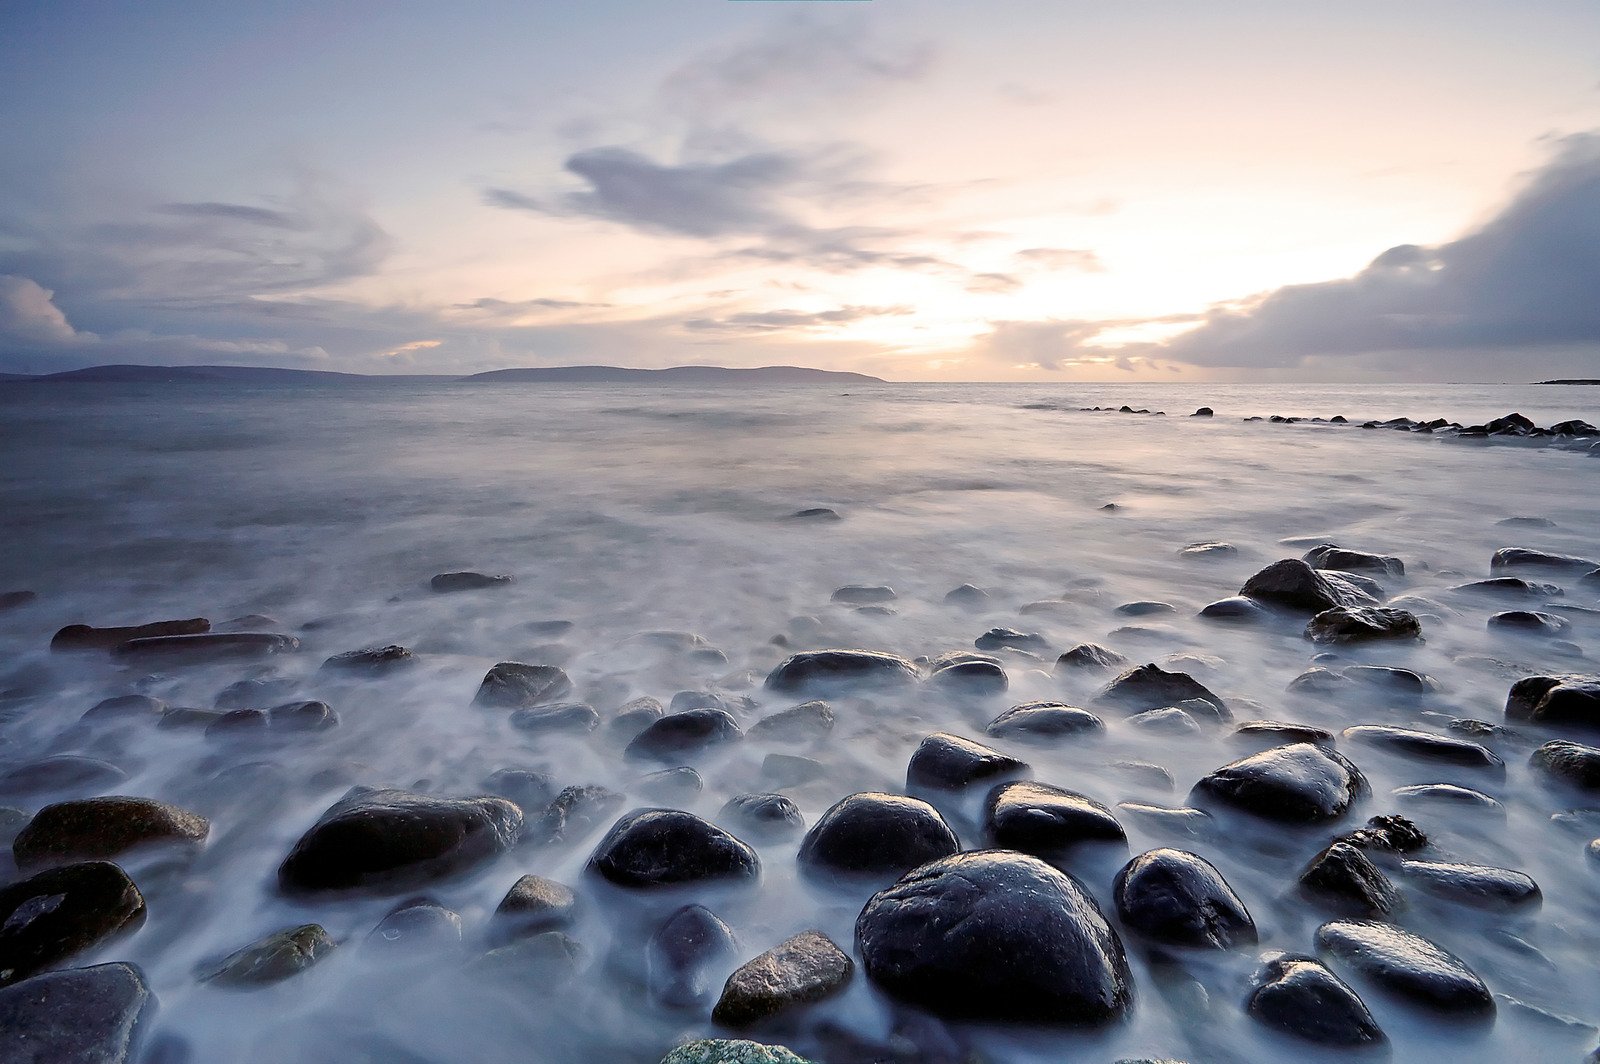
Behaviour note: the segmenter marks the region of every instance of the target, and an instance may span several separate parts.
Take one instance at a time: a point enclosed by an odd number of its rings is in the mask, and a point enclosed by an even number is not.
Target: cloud
[[[548,298],[536,298],[521,300],[507,300],[491,297],[485,297],[469,302],[452,304],[450,309],[475,313],[484,317],[503,318],[516,317],[538,312],[583,309],[602,309],[612,307],[610,303],[577,301]]]
[[[1106,267],[1094,250],[1082,249],[1037,247],[1018,251],[1015,256],[1018,262],[1026,265],[1061,271],[1072,270],[1084,272],[1103,272]]]
[[[684,321],[684,328],[697,332],[761,333],[819,329],[877,317],[908,315],[913,313],[913,308],[906,306],[844,306],[825,311],[807,311],[780,309],[766,311],[733,313],[719,318],[702,317]]]
[[[73,344],[80,340],[80,335],[53,301],[54,293],[26,276],[0,275],[0,344],[19,347],[41,345],[47,347]]]
[[[1013,275],[995,272],[973,274],[969,279],[966,287],[969,292],[988,294],[1001,294],[1013,291],[1022,286],[1022,281]]]

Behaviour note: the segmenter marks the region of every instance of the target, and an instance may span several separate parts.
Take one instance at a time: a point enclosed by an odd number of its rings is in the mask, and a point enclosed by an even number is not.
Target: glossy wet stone
[[[136,847],[164,843],[199,843],[210,832],[207,819],[178,807],[146,798],[109,796],[63,802],[43,807],[13,839],[13,853],[19,867],[25,869],[66,862],[114,858]]]
[[[1250,577],[1239,591],[1241,595],[1271,605],[1304,613],[1316,613],[1335,607],[1376,606],[1376,600],[1355,580],[1344,574],[1314,569],[1304,561],[1297,559],[1284,559],[1270,565]]]
[[[907,771],[907,790],[950,791],[957,790],[979,783],[989,783],[1026,774],[1029,768],[1025,762],[968,739],[947,733],[935,733],[924,738],[910,759]]]
[[[1261,817],[1291,822],[1320,822],[1342,817],[1356,797],[1365,790],[1365,781],[1355,766],[1338,754],[1307,742],[1277,747],[1230,763],[1201,778],[1195,789],[1197,796],[1215,799]]]
[[[7,986],[143,923],[146,905],[140,891],[120,868],[108,862],[85,862],[48,869],[0,888],[0,986]]]
[[[592,854],[587,867],[614,885],[634,889],[648,889],[711,881],[743,881],[755,879],[760,874],[760,860],[748,845],[722,829],[682,810],[644,809],[627,814],[613,825]]]
[[[1073,735],[1104,732],[1104,722],[1096,715],[1086,710],[1058,702],[1038,701],[1017,705],[995,717],[984,729],[989,736],[1029,741],[1041,741]]]
[[[1407,610],[1388,607],[1335,607],[1317,614],[1308,622],[1304,632],[1305,637],[1317,644],[1343,644],[1392,640],[1405,641],[1420,638],[1423,629],[1416,616]]]
[[[1155,943],[1221,950],[1257,940],[1256,925],[1241,900],[1216,868],[1196,854],[1174,849],[1157,849],[1136,856],[1118,874],[1112,887],[1119,917],[1126,928]]]
[[[925,863],[956,853],[960,847],[955,835],[935,808],[920,799],[878,792],[866,792],[847,796],[824,813],[806,835],[799,849],[798,859],[801,871],[813,877],[891,879]]]
[[[1400,577],[1405,575],[1404,563],[1397,557],[1375,554],[1343,548],[1332,544],[1323,544],[1309,550],[1303,557],[1304,561],[1316,569],[1366,573],[1378,576]]]
[[[526,874],[515,882],[496,908],[492,920],[493,937],[500,943],[542,932],[566,928],[573,922],[578,903],[577,895],[570,887],[535,874]]]
[[[268,985],[291,978],[322,960],[335,949],[335,944],[321,925],[307,924],[273,933],[231,954],[212,970],[200,976],[203,981],[226,987],[243,988]]]
[[[712,968],[735,954],[736,943],[733,933],[721,919],[701,905],[687,905],[673,912],[652,935],[646,949],[646,981],[652,1000],[671,1008],[692,1008],[708,1002],[713,992],[708,975]]]
[[[1388,878],[1361,849],[1347,841],[1336,840],[1312,858],[1298,879],[1302,890],[1334,911],[1347,915],[1371,917],[1387,915],[1400,903],[1400,895]]]
[[[1600,730],[1600,676],[1566,674],[1528,677],[1514,683],[1509,690],[1505,706],[1506,719]]]
[[[1096,644],[1083,643],[1073,647],[1057,657],[1055,668],[1057,672],[1082,669],[1091,671],[1125,667],[1130,663],[1128,658],[1114,651]]]
[[[1062,855],[1081,843],[1096,842],[1126,843],[1125,832],[1113,813],[1101,803],[1076,792],[1034,781],[1021,781],[998,785],[989,792],[984,805],[984,833],[990,844],[998,848],[1015,850],[1048,859]]]
[[[1315,935],[1318,947],[1378,987],[1423,1008],[1443,1013],[1476,1015],[1493,1014],[1495,1001],[1481,979],[1460,959],[1429,940],[1389,924],[1366,921],[1337,921],[1324,924]]]
[[[738,836],[763,841],[774,841],[797,836],[806,829],[805,820],[797,805],[785,795],[774,793],[750,793],[733,796],[722,808],[717,818]]]
[[[1402,862],[1401,869],[1408,882],[1431,895],[1465,905],[1489,910],[1504,911],[1536,905],[1542,900],[1542,894],[1536,882],[1526,874],[1512,869],[1465,863],[1415,860]]]
[[[908,661],[892,655],[856,650],[824,650],[793,655],[774,669],[766,679],[766,687],[774,691],[801,692],[812,689],[885,686],[894,687],[909,685],[917,680],[917,668]]]
[[[805,931],[790,938],[739,967],[728,979],[712,1014],[713,1021],[726,1027],[737,1029],[749,1027],[801,1006],[817,1002],[838,992],[849,980],[854,969],[854,962],[820,931]]]
[[[142,970],[135,965],[117,962],[41,974],[0,990],[0,1059],[15,1064],[136,1064],[140,1050],[157,1004]]]
[[[1385,1041],[1385,1035],[1355,991],[1339,979],[1320,962],[1310,958],[1290,956],[1269,960],[1254,976],[1255,987],[1246,1003],[1246,1010],[1253,1018],[1267,1026],[1316,1044],[1353,1047],[1377,1044]]]
[[[722,709],[702,708],[668,714],[646,726],[626,747],[625,754],[629,758],[651,760],[673,760],[741,739],[743,731],[731,714]]]
[[[1529,763],[1552,779],[1588,791],[1600,791],[1600,749],[1565,740],[1554,740],[1544,744],[1534,751]]]
[[[518,709],[557,701],[571,692],[572,684],[565,672],[557,666],[514,662],[501,662],[492,667],[486,674],[474,699],[474,705],[496,708]]]
[[[1503,772],[1504,764],[1498,756],[1481,744],[1468,740],[1438,735],[1417,730],[1385,726],[1363,725],[1344,729],[1342,734],[1349,741],[1383,748],[1416,759]]]
[[[1152,709],[1157,709],[1189,701],[1203,702],[1210,706],[1213,718],[1220,720],[1232,719],[1226,703],[1188,673],[1165,670],[1154,664],[1147,664],[1126,670],[1110,682],[1096,697],[1096,703],[1116,706],[1130,714]]]

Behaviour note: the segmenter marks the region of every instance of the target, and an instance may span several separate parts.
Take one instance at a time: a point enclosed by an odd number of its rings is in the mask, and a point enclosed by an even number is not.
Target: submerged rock
[[[1187,673],[1166,671],[1154,664],[1146,664],[1123,672],[1106,686],[1096,697],[1096,703],[1120,706],[1130,714],[1195,701],[1209,708],[1209,716],[1214,720],[1229,720],[1232,716],[1224,701]]]
[[[174,664],[193,664],[222,661],[252,660],[298,650],[301,642],[295,637],[276,633],[254,632],[236,632],[159,636],[131,639],[117,646],[113,652],[116,657],[139,662],[166,662]]]
[[[1087,669],[1098,670],[1124,667],[1130,664],[1129,659],[1116,652],[1095,644],[1084,643],[1071,648],[1058,657],[1055,668],[1058,673],[1070,669]]]
[[[788,519],[798,521],[825,523],[843,521],[842,516],[832,508],[826,507],[811,507],[795,511],[788,515]]]
[[[1531,549],[1511,547],[1497,550],[1490,560],[1490,573],[1505,573],[1517,571],[1528,571],[1577,574],[1600,568],[1600,562],[1583,558],[1549,553]]]
[[[1349,740],[1387,748],[1401,754],[1423,760],[1437,761],[1461,766],[1504,770],[1504,763],[1497,755],[1481,744],[1468,740],[1439,735],[1412,729],[1373,725],[1364,725],[1344,729],[1343,736]]]
[[[797,805],[785,795],[774,793],[753,793],[733,796],[722,808],[718,818],[742,836],[763,841],[774,841],[794,836],[805,830],[805,821]]]
[[[557,701],[571,692],[572,684],[566,673],[558,667],[550,665],[533,665],[515,662],[501,662],[492,667],[486,674],[474,699],[474,704],[479,706],[515,709],[535,706],[541,703]]]
[[[754,737],[795,741],[820,738],[831,732],[835,722],[834,711],[826,701],[812,700],[764,718],[754,723],[749,729],[749,734]]]
[[[979,695],[1003,692],[1008,688],[1008,679],[998,658],[980,654],[956,653],[943,655],[930,663],[929,682],[943,689],[969,695]]]
[[[14,838],[12,847],[18,868],[26,869],[64,862],[111,859],[139,846],[163,843],[199,843],[210,832],[206,818],[169,804],[146,798],[108,796],[73,800],[43,807]]]
[[[547,806],[556,794],[555,779],[548,773],[524,769],[507,768],[495,771],[483,779],[484,792],[507,799],[523,810],[537,810]]]
[[[1336,840],[1310,860],[1299,881],[1304,891],[1333,905],[1337,910],[1350,915],[1377,917],[1389,914],[1399,902],[1399,894],[1387,877],[1361,849],[1347,841]]]
[[[1242,595],[1228,597],[1209,603],[1199,611],[1199,616],[1207,619],[1235,623],[1252,623],[1265,619],[1269,614],[1268,609],[1254,599]]]
[[[1509,690],[1505,708],[1505,718],[1536,723],[1600,729],[1600,676],[1559,675],[1529,677],[1516,681]]]
[[[20,765],[0,775],[0,797],[33,797],[68,791],[100,790],[126,780],[127,774],[116,766],[102,760],[78,755],[61,754]]]
[[[430,581],[430,587],[434,592],[445,593],[501,587],[515,583],[515,578],[510,575],[491,575],[473,571],[463,571],[435,575]]]
[[[335,943],[319,924],[306,924],[271,934],[233,953],[207,974],[202,976],[203,981],[229,987],[241,988],[273,984],[291,978],[323,959],[335,949]]]
[[[1255,987],[1246,1003],[1246,1011],[1258,1021],[1275,1029],[1318,1044],[1340,1046],[1365,1046],[1384,1042],[1386,1037],[1358,995],[1319,961],[1307,957],[1285,956],[1269,960],[1254,976]]]
[[[1196,785],[1196,794],[1214,797],[1243,810],[1265,818],[1291,822],[1320,822],[1342,817],[1356,797],[1365,790],[1365,780],[1355,766],[1340,755],[1308,742],[1276,747],[1227,764],[1202,778]]]
[[[1118,873],[1113,888],[1118,915],[1125,926],[1153,942],[1218,950],[1257,940],[1255,924],[1241,900],[1214,866],[1193,853],[1174,849],[1158,849],[1136,856]]]
[[[1043,740],[1077,734],[1104,732],[1104,722],[1093,713],[1064,703],[1040,701],[1019,704],[995,717],[985,728],[987,735],[1020,740]]]
[[[1565,740],[1554,740],[1544,744],[1535,750],[1530,760],[1530,764],[1552,777],[1573,786],[1590,791],[1600,791],[1600,749]]]
[[[325,660],[322,667],[327,670],[369,674],[380,674],[415,664],[417,660],[412,651],[406,647],[391,644],[371,646],[334,655]]]
[[[800,1006],[821,1000],[841,990],[849,980],[854,968],[853,961],[823,933],[814,930],[801,932],[741,966],[728,979],[712,1014],[713,1022],[735,1029],[748,1027]]]
[[[721,709],[693,709],[664,716],[645,727],[626,747],[625,755],[632,759],[673,760],[740,739],[744,733],[730,714]]]
[[[1354,580],[1344,574],[1318,571],[1300,559],[1284,559],[1266,567],[1248,579],[1239,592],[1243,596],[1273,605],[1302,612],[1316,613],[1336,607],[1352,607],[1375,606],[1377,601]]]
[[[45,973],[0,990],[0,1059],[15,1064],[133,1064],[157,1003],[140,968],[134,965],[120,962]]]
[[[1488,618],[1486,624],[1489,629],[1510,632],[1521,635],[1551,637],[1563,634],[1571,627],[1571,622],[1561,617],[1539,611],[1515,610],[1496,613]]]
[[[1422,629],[1418,618],[1407,610],[1387,607],[1335,607],[1316,614],[1308,623],[1304,632],[1306,638],[1318,644],[1340,644],[1384,640],[1410,640],[1420,638]]]
[[[136,926],[145,918],[145,902],[137,887],[118,866],[107,862],[87,862],[51,868],[0,888],[0,986],[8,986]]]
[[[1399,558],[1374,554],[1341,548],[1332,544],[1322,544],[1309,550],[1302,558],[1305,562],[1316,569],[1371,573],[1383,576],[1399,577],[1405,574],[1404,564]]]
[[[980,609],[990,604],[991,598],[988,592],[971,584],[963,584],[946,593],[943,600],[946,605],[958,606],[967,609]]]
[[[712,995],[709,970],[734,954],[736,947],[734,935],[724,922],[703,906],[689,905],[676,910],[653,934],[646,948],[646,981],[652,1000],[671,1008],[691,1008],[703,1005]]]
[[[1020,781],[997,785],[988,793],[984,809],[984,832],[990,843],[997,848],[1019,851],[1048,860],[1059,857],[1080,843],[1097,842],[1126,843],[1126,834],[1113,813],[1102,804],[1082,794],[1039,782]]]
[[[112,650],[131,640],[145,638],[206,633],[211,629],[210,620],[203,618],[149,622],[141,625],[99,628],[81,624],[68,625],[59,630],[53,637],[50,645],[52,650],[70,650],[89,649]]]
[[[1510,598],[1528,598],[1545,599],[1564,596],[1564,592],[1558,585],[1533,582],[1517,577],[1496,577],[1454,586],[1450,590],[1457,593]]]
[[[905,686],[915,682],[918,674],[916,667],[904,659],[892,655],[858,650],[823,650],[792,655],[768,674],[765,686],[773,691],[796,692],[816,688],[855,686],[865,687],[886,686]]]
[[[1366,921],[1337,921],[1324,924],[1316,934],[1317,945],[1386,991],[1429,1009],[1452,1014],[1493,1014],[1494,999],[1480,978],[1462,960],[1428,940],[1389,924]]]
[[[1434,896],[1478,908],[1503,911],[1540,903],[1542,894],[1536,882],[1526,874],[1511,869],[1465,863],[1426,861],[1404,861],[1401,867],[1408,880]]]
[[[1232,556],[1238,554],[1238,548],[1231,544],[1219,541],[1207,541],[1190,544],[1180,549],[1177,553],[1183,557],[1193,559],[1214,559]]]
[[[574,841],[588,834],[616,813],[627,800],[623,795],[598,785],[579,785],[564,788],[536,820],[529,824],[524,834],[524,840],[536,845],[547,845]]]
[[[886,793],[864,792],[845,797],[825,812],[806,835],[798,852],[800,871],[814,877],[892,879],[920,865],[958,852],[960,847],[955,835],[935,808],[920,799]]]
[[[548,931],[566,928],[572,924],[578,905],[577,895],[571,888],[541,876],[526,873],[516,881],[498,905],[493,915],[493,934],[499,943]]]
[[[587,733],[600,725],[600,716],[592,706],[586,703],[564,702],[521,708],[513,711],[508,718],[509,723],[520,731],[536,733]]]
[[[1051,648],[1049,640],[1037,633],[1026,633],[1010,628],[997,627],[989,630],[975,639],[974,644],[978,651],[995,651],[1011,649],[1043,654],[1049,652]]]
[[[832,602],[855,605],[866,605],[879,604],[895,600],[897,596],[893,588],[883,585],[846,585],[835,590],[830,597]]]
[[[1132,982],[1120,940],[1079,882],[1037,859],[1003,850],[959,854],[921,866],[870,899],[856,922],[856,942],[869,978],[891,996],[945,1019],[1083,1026],[1103,1024],[1123,1016],[1132,999]]]
[[[164,701],[146,695],[130,694],[103,699],[84,713],[79,720],[87,722],[101,720],[129,720],[161,716],[168,708]]]
[[[753,849],[729,833],[685,811],[665,809],[641,809],[628,814],[614,824],[592,854],[588,867],[606,880],[623,888],[644,889],[718,880],[752,880],[760,874],[760,862]]]
[[[943,732],[930,735],[923,739],[909,761],[907,772],[907,789],[914,791],[920,789],[940,791],[958,790],[976,783],[991,782],[1026,774],[1029,770],[1026,763],[966,738]]]
[[[386,915],[368,935],[367,946],[395,953],[409,952],[432,961],[442,952],[452,951],[462,944],[462,921],[459,914],[427,899],[415,899],[400,904]]]

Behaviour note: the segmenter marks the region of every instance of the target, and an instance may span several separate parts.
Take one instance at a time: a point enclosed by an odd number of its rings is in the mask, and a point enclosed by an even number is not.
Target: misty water
[[[1103,801],[1181,806],[1202,774],[1257,749],[1223,727],[1177,736],[1135,729],[1109,711],[1105,735],[1034,746],[984,736],[984,724],[1010,705],[1043,698],[1087,706],[1110,674],[1054,675],[1055,654],[1083,641],[1191,673],[1248,717],[1295,721],[1335,730],[1373,722],[1444,732],[1453,717],[1503,723],[1507,687],[1522,675],[1593,671],[1599,615],[1575,613],[1563,641],[1520,639],[1485,627],[1498,605],[1447,590],[1485,576],[1494,550],[1517,545],[1591,557],[1600,552],[1600,459],[1573,450],[1321,425],[1244,423],[1251,414],[1486,419],[1517,409],[1543,426],[1572,416],[1600,422],[1600,389],[1501,386],[1368,387],[875,385],[743,389],[379,383],[317,386],[0,385],[0,590],[34,589],[37,600],[0,615],[0,770],[68,752],[108,759],[128,777],[97,792],[155,796],[211,817],[210,839],[194,859],[132,858],[126,866],[147,897],[148,919],[139,930],[69,963],[128,960],[142,965],[161,1004],[150,1037],[168,1062],[314,1061],[655,1063],[676,1040],[717,1034],[706,1009],[675,1012],[649,1002],[642,982],[649,931],[684,900],[703,901],[734,928],[741,951],[712,980],[799,930],[816,927],[850,951],[854,920],[873,888],[824,890],[796,876],[796,840],[757,844],[763,871],[755,888],[633,896],[600,886],[583,868],[603,828],[559,847],[521,846],[469,875],[405,894],[291,900],[276,889],[276,869],[297,838],[353,784],[471,796],[496,769],[523,768],[627,793],[630,806],[677,805],[712,820],[734,794],[781,789],[811,822],[846,793],[905,789],[906,760],[925,734],[953,730],[1024,758],[1036,777]],[[1092,1031],[954,1026],[941,1036],[992,1064],[1163,1057],[1197,1062],[1347,1059],[1268,1032],[1241,1009],[1262,952],[1315,953],[1314,930],[1329,916],[1293,891],[1300,868],[1334,835],[1380,813],[1404,812],[1430,835],[1430,856],[1519,869],[1539,882],[1543,905],[1506,914],[1453,905],[1406,884],[1397,922],[1455,952],[1501,997],[1492,1024],[1440,1019],[1383,993],[1334,961],[1390,1037],[1392,1059],[1576,1060],[1594,1046],[1600,1014],[1600,871],[1584,855],[1600,815],[1528,769],[1529,751],[1555,734],[1531,724],[1482,738],[1505,759],[1504,774],[1413,759],[1339,740],[1372,789],[1340,823],[1305,829],[1219,814],[1220,831],[1194,838],[1119,811],[1130,845],[1066,864],[1111,915],[1111,880],[1127,857],[1161,845],[1193,850],[1218,866],[1260,927],[1259,947],[1159,953],[1125,933],[1136,998],[1127,1021]],[[499,660],[560,665],[604,719],[631,698],[707,690],[738,700],[744,724],[801,701],[768,692],[761,681],[791,651],[853,646],[916,657],[963,649],[996,625],[1044,635],[1050,654],[1006,654],[1007,692],[963,699],[918,689],[831,696],[838,723],[827,738],[799,744],[748,737],[693,759],[705,791],[668,802],[639,791],[649,764],[626,760],[616,732],[528,735],[471,700],[486,669]],[[1311,537],[1403,558],[1408,575],[1381,581],[1423,618],[1424,642],[1338,648],[1339,664],[1394,664],[1434,676],[1441,690],[1412,702],[1361,690],[1314,696],[1286,689],[1319,652],[1291,620],[1246,628],[1195,616],[1270,561],[1302,555]],[[50,653],[59,626],[266,614],[303,647],[264,663],[129,670],[109,655]],[[577,887],[582,962],[574,978],[532,987],[464,972],[502,895],[527,871]],[[209,707],[228,683],[268,674],[338,711],[337,728],[287,739],[219,738],[141,721],[77,722],[102,697],[142,691],[175,706]],[[264,934],[314,920],[341,942],[330,958],[285,983],[243,993],[200,982],[196,970]],[[757,1033],[826,1062],[829,1029],[883,1042],[901,1014],[858,968],[846,991]],[[462,914],[465,945],[404,964],[377,957],[364,940],[396,902],[419,892]],[[418,665],[377,679],[321,671],[329,655],[390,642],[414,649]],[[1444,781],[1493,795],[1504,811],[1399,803],[1394,788]],[[510,587],[435,595],[428,577],[460,569],[515,575]],[[768,753],[815,757],[822,777],[780,787],[762,769]],[[892,614],[829,602],[845,584],[893,586]],[[727,660],[640,636],[663,631],[695,633]],[[947,591],[970,582],[991,595],[975,612],[944,604]],[[1179,557],[1184,545],[1216,539],[1239,548],[1222,560]],[[948,808],[964,848],[983,846],[968,808]],[[1126,618],[1114,608],[1139,599],[1171,603],[1175,613]],[[1169,412],[1164,419],[1078,410],[1125,403]],[[0,802],[29,810],[72,793],[7,794]],[[833,507],[839,522],[790,520],[806,507]],[[1514,516],[1548,517],[1554,527],[1503,527]],[[1570,579],[1565,603],[1600,606]]]

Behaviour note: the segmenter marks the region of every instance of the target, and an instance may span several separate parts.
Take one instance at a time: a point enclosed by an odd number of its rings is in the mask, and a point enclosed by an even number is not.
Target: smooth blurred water
[[[1450,595],[1448,587],[1486,575],[1490,553],[1509,544],[1600,555],[1600,460],[1573,451],[1338,427],[1241,422],[1251,414],[1485,419],[1516,409],[1542,424],[1577,417],[1600,423],[1600,388],[1458,386],[891,385],[760,389],[383,383],[326,386],[0,385],[0,589],[33,588],[37,602],[0,616],[0,688],[29,692],[5,708],[0,768],[65,751],[107,757],[132,775],[117,790],[185,803],[213,817],[212,840],[195,865],[147,872],[147,926],[84,961],[128,958],[145,966],[162,1004],[158,1028],[192,1047],[194,1061],[380,1060],[654,1062],[678,1036],[711,1032],[709,1017],[656,1011],[638,989],[639,957],[652,922],[682,901],[622,900],[594,891],[581,871],[595,838],[559,850],[518,850],[475,875],[426,892],[464,915],[470,945],[511,882],[532,870],[580,887],[587,963],[575,985],[486,993],[442,956],[423,973],[374,967],[359,944],[398,898],[297,902],[276,895],[274,870],[296,837],[352,783],[476,794],[492,770],[518,766],[636,793],[642,772],[607,734],[530,737],[469,702],[486,667],[500,659],[561,664],[604,716],[631,697],[709,688],[756,699],[750,720],[790,704],[760,688],[784,632],[794,649],[853,645],[916,656],[963,648],[996,624],[1042,633],[1058,648],[1095,640],[1145,662],[1172,659],[1250,715],[1323,725],[1394,723],[1439,730],[1454,715],[1500,722],[1507,686],[1522,674],[1593,670],[1594,618],[1572,617],[1574,649],[1489,634],[1490,604]],[[1496,991],[1590,1024],[1599,1021],[1600,874],[1583,856],[1600,818],[1576,833],[1548,819],[1585,801],[1547,788],[1525,768],[1535,734],[1488,739],[1510,766],[1503,779],[1342,745],[1370,778],[1374,792],[1338,831],[1396,807],[1389,791],[1408,783],[1463,782],[1499,797],[1509,817],[1410,809],[1443,854],[1525,870],[1545,889],[1543,908],[1507,918],[1430,902],[1414,889],[1398,921],[1465,957]],[[1210,840],[1175,838],[1125,817],[1132,852],[1175,844],[1215,862],[1254,912],[1261,948],[1180,958],[1177,980],[1130,937],[1138,1000],[1129,1022],[1098,1033],[958,1030],[991,1063],[1164,1056],[1199,1062],[1323,1057],[1262,1032],[1240,1009],[1262,951],[1310,951],[1321,915],[1291,893],[1299,868],[1337,829],[1296,832],[1246,820]],[[48,638],[60,625],[268,613],[305,648],[270,667],[341,713],[338,729],[284,746],[229,744],[142,724],[72,727],[94,701],[135,689],[200,707],[252,667],[206,666],[135,675],[98,656],[50,655]],[[1194,613],[1269,562],[1304,551],[1278,541],[1307,535],[1404,558],[1409,573],[1387,590],[1431,599],[1421,646],[1340,651],[1344,661],[1406,665],[1436,677],[1444,690],[1420,705],[1366,697],[1306,698],[1284,689],[1318,651],[1291,625],[1246,630],[1201,622]],[[735,793],[772,789],[760,767],[767,752],[804,753],[827,764],[824,778],[785,790],[812,821],[847,792],[903,789],[906,760],[923,734],[944,728],[982,739],[983,724],[1011,704],[1044,697],[1085,704],[1103,678],[1056,678],[1045,661],[1015,657],[1008,694],[963,702],[916,694],[835,699],[838,727],[814,748],[747,740],[696,761],[707,790],[685,806],[709,818]],[[1179,804],[1200,775],[1251,750],[1224,733],[1178,738],[1138,732],[1110,714],[1106,737],[1039,748],[996,744],[1029,760],[1037,777],[1103,800]],[[1465,1029],[1366,991],[1400,1061],[1445,1052],[1458,1061],[1578,1059],[1597,1036],[1503,1003],[1492,1027]],[[795,878],[792,842],[761,847],[761,887],[708,902],[738,931],[744,960],[809,926],[845,945],[866,893],[822,893]],[[329,961],[279,987],[242,995],[198,985],[193,967],[269,931],[311,919],[346,941]],[[888,1006],[859,971],[848,991],[769,1035],[807,1051],[822,1021],[880,1038],[890,1023]],[[357,681],[317,671],[329,654],[389,641],[415,648],[422,664],[395,678]],[[642,646],[634,635],[662,629],[696,632],[728,655],[717,667]],[[458,568],[515,574],[513,587],[435,596],[426,579]],[[894,615],[868,616],[828,601],[846,583],[892,584]],[[1126,854],[1088,858],[1072,869],[1110,912],[1110,882]],[[993,608],[973,615],[942,604],[946,591],[968,581],[991,591]],[[1177,549],[1199,540],[1229,540],[1241,553],[1217,563],[1181,559]],[[1176,614],[1128,619],[1113,609],[1136,598],[1168,601]],[[784,519],[806,506],[833,506],[845,520],[823,525]],[[1172,773],[1171,789],[1113,763],[1153,761]],[[1077,411],[1122,403],[1168,411],[1165,419]],[[574,621],[556,641],[529,632],[530,621]],[[1507,528],[1498,519],[1548,516],[1555,528]],[[1181,418],[1206,404],[1217,418]],[[1571,585],[1567,602],[1596,604]]]

